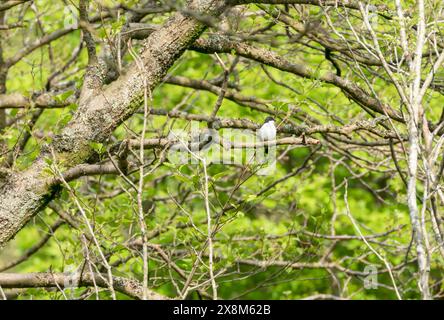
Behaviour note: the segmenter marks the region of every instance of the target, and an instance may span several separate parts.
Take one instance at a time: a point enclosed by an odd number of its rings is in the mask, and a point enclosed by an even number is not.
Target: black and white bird
[[[267,117],[264,123],[258,131],[258,136],[261,141],[271,141],[275,140],[276,136],[276,132],[275,121],[273,117]],[[265,154],[268,154],[268,147],[269,146],[265,145]]]

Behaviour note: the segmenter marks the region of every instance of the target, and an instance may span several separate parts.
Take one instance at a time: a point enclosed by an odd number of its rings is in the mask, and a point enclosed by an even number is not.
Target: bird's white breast
[[[276,129],[274,124],[275,123],[271,121],[266,123],[259,129],[259,138],[264,141],[274,140],[276,136]]]

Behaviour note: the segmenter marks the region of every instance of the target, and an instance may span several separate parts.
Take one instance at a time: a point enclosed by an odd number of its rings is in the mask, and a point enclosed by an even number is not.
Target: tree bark
[[[3,56],[3,44],[2,46],[3,38],[1,32],[0,33],[0,95],[4,94],[6,91],[6,81],[7,69],[5,66]],[[6,126],[6,112],[5,110],[0,108],[0,134],[1,134]],[[6,145],[4,140],[0,137],[0,154],[3,154],[4,149],[5,145]],[[4,12],[0,12],[0,25],[4,24],[5,18],[5,14]]]
[[[90,287],[96,286],[106,288],[108,287],[108,283],[106,282],[107,276],[106,274],[92,273],[79,274],[57,273],[30,273],[26,274],[14,273],[0,273],[0,287],[5,289],[10,288],[65,288]],[[131,297],[137,299],[142,299],[142,294],[143,288],[141,284],[136,281],[120,277],[113,277],[114,289]],[[150,300],[167,300],[168,297],[158,294],[154,291],[148,290],[148,294],[147,298]]]
[[[105,142],[119,125],[137,111],[143,99],[143,94],[145,84],[151,92],[163,78],[171,66],[190,44],[191,44],[204,32],[205,26],[197,17],[221,14],[225,7],[225,1],[219,0],[194,0],[189,3],[186,13],[178,13],[173,17],[161,28],[144,41],[140,55],[140,60],[143,66],[143,71],[134,63],[115,81],[106,87],[102,88],[99,93],[81,104],[71,120],[54,139],[52,143],[43,147],[40,155],[30,167],[22,172],[11,173],[0,187],[0,247],[4,246],[27,222],[53,199],[60,187],[46,170],[48,159],[65,170],[87,161],[94,153],[91,143],[95,142],[101,143]]]

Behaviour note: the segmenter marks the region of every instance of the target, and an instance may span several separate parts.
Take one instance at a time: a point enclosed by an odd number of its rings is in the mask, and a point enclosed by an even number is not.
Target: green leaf
[[[176,165],[168,162],[164,162],[163,165],[170,168],[175,169],[176,169]]]
[[[218,173],[212,177],[215,182],[216,182],[222,177],[224,177],[228,175],[229,171],[227,170],[219,173]]]
[[[102,143],[96,142],[90,142],[90,145],[93,150],[97,153],[99,154],[103,154],[105,150],[104,145]]]

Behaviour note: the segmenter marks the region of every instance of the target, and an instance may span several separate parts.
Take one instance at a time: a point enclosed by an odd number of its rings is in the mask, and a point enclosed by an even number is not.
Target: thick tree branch
[[[26,2],[28,2],[31,0],[9,0],[11,1],[6,1],[1,4],[0,5],[0,12],[3,11],[9,10],[9,9],[13,8],[13,7]]]
[[[331,72],[326,72],[318,75],[315,71],[305,65],[293,63],[285,59],[274,52],[269,50],[252,46],[243,42],[235,42],[221,36],[214,36],[207,39],[200,39],[196,41],[191,48],[197,51],[205,53],[210,53],[219,52],[230,53],[234,52],[239,55],[259,62],[273,67],[282,71],[288,72],[304,78],[315,80],[319,80],[323,82],[331,84],[339,88],[348,96],[361,105],[381,114],[386,114],[393,119],[397,121],[404,122],[402,115],[388,105],[384,105],[377,99],[371,96],[350,80],[342,78]]]
[[[46,159],[52,158],[53,163],[68,169],[84,162],[94,154],[92,142],[104,142],[120,124],[136,112],[143,100],[144,87],[152,91],[163,78],[170,67],[189,45],[195,41],[205,29],[204,25],[193,17],[177,12],[165,25],[155,32],[144,42],[140,55],[139,67],[136,63],[131,64],[120,78],[108,86],[99,94],[89,99],[87,104],[81,105],[69,123],[54,140],[52,144],[43,148],[39,158],[25,171],[11,175],[8,180],[0,189],[0,248],[25,225],[27,221],[44,207],[56,195],[59,185],[50,184],[53,180],[45,169],[47,165]],[[191,1],[188,9],[204,14],[215,15],[220,14],[225,8],[224,1],[219,0]]]
[[[17,93],[12,93],[10,94],[0,94],[0,109],[15,108],[28,108],[32,107],[45,108],[62,108],[67,106],[73,103],[75,103],[76,99],[75,95],[70,96],[69,98],[63,101],[57,99],[56,95],[50,93],[46,93],[39,95],[36,97],[28,98],[21,94]]]
[[[274,5],[283,4],[305,4],[319,6],[327,6],[344,7],[354,9],[359,9],[359,5],[357,1],[339,0],[281,0],[228,0],[229,4],[231,5],[254,4],[270,4]]]
[[[65,286],[72,288],[71,286],[75,284],[75,287],[90,287],[96,285],[104,288],[108,288],[107,275],[86,273],[82,275],[78,274],[54,273],[30,273],[26,274],[12,273],[0,273],[0,287],[5,288],[65,288]],[[143,289],[141,284],[134,280],[127,279],[120,277],[113,277],[113,284],[115,290],[135,299],[142,299],[142,293]],[[148,300],[167,300],[168,298],[151,290],[148,290]]]

